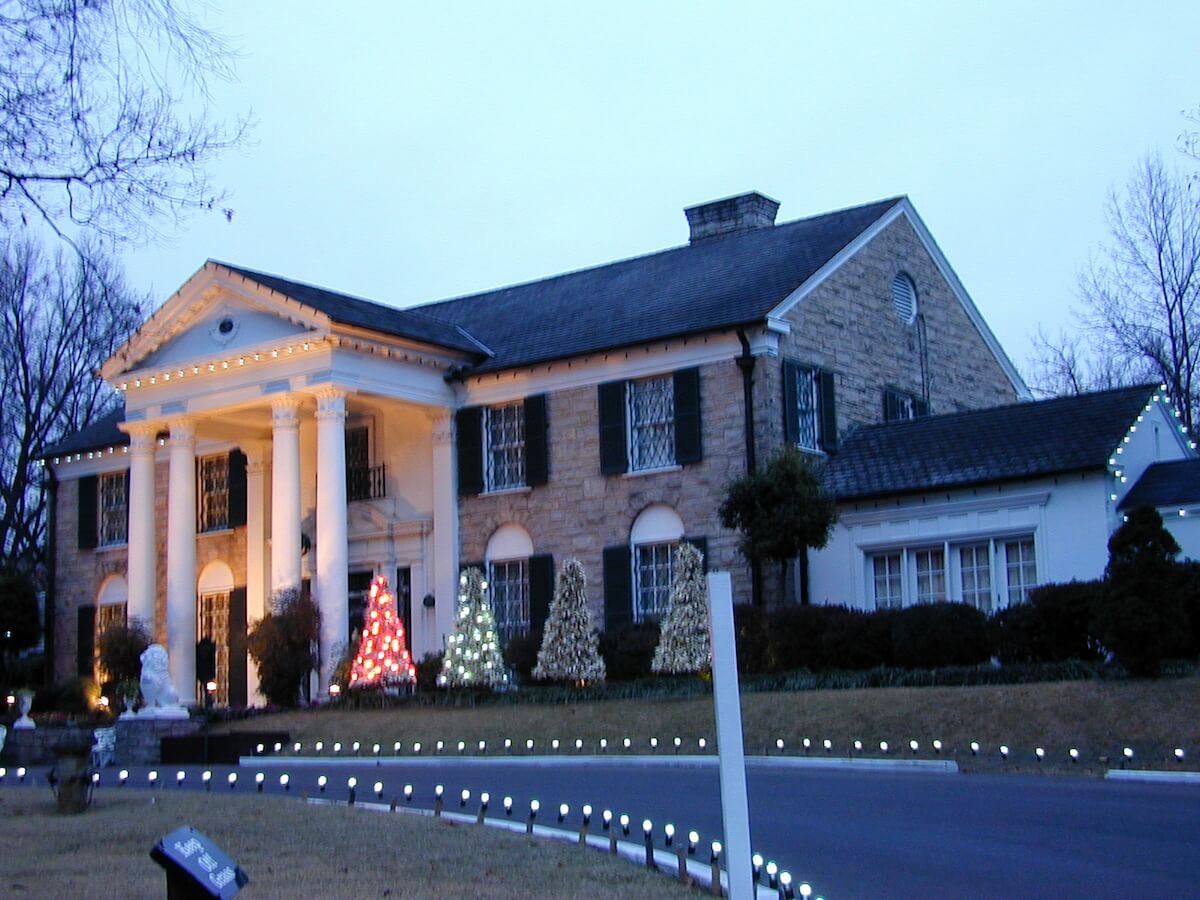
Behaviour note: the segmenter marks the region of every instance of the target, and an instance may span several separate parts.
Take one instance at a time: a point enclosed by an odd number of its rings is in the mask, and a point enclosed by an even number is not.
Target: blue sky
[[[1118,3],[567,3],[227,2],[212,3],[205,21],[230,37],[243,53],[236,83],[216,85],[214,98],[230,115],[250,109],[258,123],[250,142],[212,167],[213,180],[228,189],[235,217],[195,216],[169,241],[124,254],[131,284],[161,302],[210,257],[401,306],[514,283],[686,243],[685,206],[755,189],[781,201],[780,221],[907,193],[1002,343],[1023,372],[1033,331],[1069,325],[1077,273],[1104,236],[1103,201],[1144,154],[1157,149],[1173,164],[1178,135],[1189,125],[1180,112],[1200,105],[1200,3]]]

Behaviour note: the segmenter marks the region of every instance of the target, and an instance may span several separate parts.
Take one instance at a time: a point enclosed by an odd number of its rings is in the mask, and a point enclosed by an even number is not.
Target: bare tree
[[[1079,394],[1133,384],[1153,381],[1157,376],[1148,361],[1137,361],[1131,367],[1099,351],[1093,346],[1092,335],[1085,329],[1068,330],[1064,328],[1054,335],[1047,334],[1040,326],[1037,333],[1032,338],[1032,353],[1028,360],[1031,374],[1027,381],[1035,396],[1044,398]]]
[[[174,220],[189,210],[218,208],[223,195],[209,187],[205,165],[218,153],[241,140],[246,123],[213,124],[206,84],[211,77],[229,77],[233,55],[224,41],[181,11],[176,0],[0,0],[0,222],[10,228],[42,221],[64,238],[81,229],[119,241],[139,241],[155,235],[155,224],[165,217]]]
[[[115,406],[114,392],[95,376],[95,372],[142,320],[142,307],[125,288],[120,272],[110,259],[85,245],[83,254],[61,249],[51,258],[29,240],[0,245],[0,369],[0,560],[30,572],[44,552],[45,512],[37,456],[43,447],[90,424]]]
[[[1200,408],[1200,234],[1200,187],[1181,173],[1168,169],[1158,156],[1150,156],[1136,168],[1122,193],[1110,195],[1107,210],[1111,238],[1081,276],[1080,287],[1084,318],[1099,354],[1134,373],[1148,370],[1167,387],[1180,409],[1185,426],[1194,435]]]

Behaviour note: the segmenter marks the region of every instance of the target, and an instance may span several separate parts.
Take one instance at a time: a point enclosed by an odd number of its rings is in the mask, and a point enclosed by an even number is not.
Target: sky
[[[687,243],[684,207],[756,189],[780,202],[779,222],[902,194],[909,196],[999,340],[1025,375],[1033,333],[1072,327],[1078,274],[1106,237],[1104,201],[1148,152],[1187,168],[1176,148],[1200,99],[1200,2],[913,2],[567,3],[212,0],[202,18],[241,51],[236,80],[213,85],[213,99],[226,117],[251,112],[256,123],[249,141],[211,166],[212,181],[228,191],[232,222],[217,213],[193,216],[170,239],[122,254],[131,285],[161,304],[209,257],[401,307],[535,279]]]

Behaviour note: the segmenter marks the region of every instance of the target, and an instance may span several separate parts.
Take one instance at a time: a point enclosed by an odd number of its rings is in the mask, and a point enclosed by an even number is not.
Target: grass
[[[910,739],[920,742],[919,756],[932,756],[931,741],[941,739],[947,756],[957,759],[964,770],[1047,770],[1099,771],[1120,758],[1124,746],[1134,747],[1136,764],[1151,767],[1177,766],[1172,751],[1181,746],[1189,755],[1181,767],[1200,768],[1200,676],[1182,678],[1072,681],[990,686],[851,689],[744,694],[742,700],[745,746],[748,753],[775,752],[775,740],[783,739],[786,752],[799,753],[805,736],[818,748],[824,739],[832,740],[834,753],[845,754],[856,738],[877,755],[880,740],[907,754]],[[538,752],[548,751],[551,739],[560,739],[563,752],[572,751],[577,737],[593,752],[600,738],[606,738],[613,753],[627,735],[638,752],[648,752],[650,736],[660,739],[659,752],[669,753],[675,735],[694,753],[700,736],[706,738],[710,753],[715,729],[711,696],[668,699],[627,700],[551,705],[482,705],[469,709],[410,705],[381,710],[320,709],[263,716],[219,726],[216,730],[285,730],[311,754],[314,741],[324,740],[328,754],[334,741],[341,741],[347,754],[353,741],[361,741],[364,756],[377,741],[388,755],[397,739],[407,754],[418,740],[428,755],[437,740],[445,741],[446,753],[454,753],[461,739],[472,753],[480,739],[488,742],[490,752],[502,752],[503,738],[512,738],[519,751],[528,737],[535,740]],[[1003,743],[1011,748],[1010,760],[1002,765],[997,749]],[[1066,753],[1071,746],[1079,749],[1081,763],[1072,766]],[[1047,763],[1036,764],[1033,751],[1040,746],[1046,749]],[[976,759],[969,750],[973,740],[984,750]]]
[[[696,897],[669,877],[580,847],[474,826],[339,807],[311,806],[297,800],[263,797],[228,797],[98,792],[90,810],[84,815],[58,815],[49,790],[0,789],[0,895],[11,897],[158,898],[164,896],[165,874],[147,855],[159,838],[182,825],[196,827],[230,855],[251,876],[244,897],[389,897],[590,898],[599,896]]]

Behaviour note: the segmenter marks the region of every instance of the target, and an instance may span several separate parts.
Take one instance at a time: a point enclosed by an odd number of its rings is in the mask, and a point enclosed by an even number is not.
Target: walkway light
[[[327,776],[322,775],[318,777],[317,782],[318,788],[320,793],[324,794],[327,784]]]

